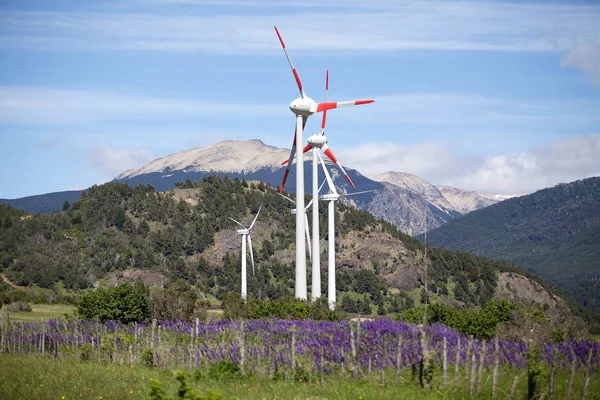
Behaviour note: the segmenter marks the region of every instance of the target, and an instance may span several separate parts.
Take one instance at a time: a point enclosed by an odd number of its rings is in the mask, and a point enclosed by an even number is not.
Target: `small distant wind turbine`
[[[335,202],[341,197],[345,197],[372,192],[375,190],[364,191],[340,195],[337,191],[329,173],[326,168],[325,163],[319,152],[316,152],[323,169],[329,189],[329,193],[320,196],[319,199],[325,201],[329,201],[328,208],[328,303],[331,310],[335,310],[336,298],[335,265]]]
[[[251,236],[251,231],[257,219],[262,207],[262,203],[251,225],[247,228],[242,224],[236,220],[230,217],[227,217],[241,227],[243,229],[238,229],[236,233],[242,236],[241,271],[241,295],[244,300],[247,296],[247,289],[246,246],[246,240],[247,240],[250,251],[253,273],[255,276],[255,267],[254,263]]]

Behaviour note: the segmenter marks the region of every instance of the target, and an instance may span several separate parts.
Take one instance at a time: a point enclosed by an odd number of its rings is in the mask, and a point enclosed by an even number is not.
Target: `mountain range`
[[[443,186],[435,186],[414,175],[400,172],[388,172],[369,178],[349,166],[346,170],[356,186],[356,190],[351,187],[336,167],[327,161],[329,165],[333,181],[340,193],[349,193],[356,191],[375,190],[371,192],[344,199],[357,207],[394,224],[404,232],[415,235],[442,225],[472,211],[494,204],[500,200],[482,196],[476,192]],[[267,145],[260,140],[238,141],[220,141],[208,147],[187,150],[154,160],[142,168],[123,172],[113,180],[127,183],[133,186],[139,184],[150,184],[160,191],[173,188],[176,183],[188,179],[196,181],[210,175],[216,175],[249,180],[260,180],[277,188],[283,176],[282,161],[288,158],[289,150]],[[65,191],[10,200],[0,198],[0,202],[31,212],[50,212],[61,209],[65,200],[72,203],[79,198],[81,191]],[[295,192],[295,168],[292,168],[285,190]],[[305,174],[305,189],[308,194],[312,191],[312,174]],[[312,168],[311,157],[309,153],[304,155],[305,170]]]
[[[593,177],[573,182],[560,184],[528,195],[507,200],[473,212],[461,218],[428,232],[428,243],[450,249],[459,250],[514,263],[554,284],[592,310],[600,311],[600,177]]]

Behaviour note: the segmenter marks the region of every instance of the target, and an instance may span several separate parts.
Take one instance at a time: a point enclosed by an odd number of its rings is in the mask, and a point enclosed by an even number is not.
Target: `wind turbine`
[[[311,135],[308,139],[308,144],[303,148],[303,154],[312,149],[312,165],[313,199],[318,198],[321,187],[317,187],[318,183],[318,169],[319,161],[317,153],[322,150],[327,157],[336,164],[352,187],[356,187],[328,145],[328,140],[325,131],[327,115],[326,109],[323,113],[321,124],[321,131],[317,134]],[[312,273],[312,290],[311,297],[314,301],[321,296],[320,256],[319,224],[318,201],[313,205],[312,216],[313,220]],[[327,102],[328,96],[328,88],[329,84],[328,71],[326,71],[326,78],[325,103]],[[285,160],[282,165],[288,163],[289,160]]]
[[[251,225],[247,228],[242,224],[236,220],[230,217],[227,217],[234,222],[242,228],[237,230],[236,233],[242,236],[241,243],[242,241],[241,266],[241,294],[242,298],[246,299],[247,293],[246,250],[246,240],[247,240],[250,251],[252,265],[253,275],[255,275],[255,269],[253,255],[251,236],[251,231],[257,219],[262,207],[262,203]]]
[[[346,197],[375,191],[373,190],[364,191],[341,195],[338,193],[327,169],[324,161],[319,152],[317,150],[317,155],[320,161],[325,174],[329,189],[329,193],[320,196],[319,199],[325,201],[329,201],[328,206],[328,303],[331,310],[335,310],[336,298],[335,265],[335,202],[341,197]]]
[[[339,102],[330,102],[318,103],[305,94],[300,78],[292,61],[287,51],[283,40],[276,26],[274,27],[289,64],[295,79],[300,95],[290,103],[289,107],[296,117],[296,126],[294,139],[288,162],[282,183],[280,187],[280,193],[283,191],[291,166],[296,150],[296,142],[303,143],[303,130],[309,116],[317,112],[323,112],[331,109],[371,103],[375,100],[359,100]],[[296,165],[296,197],[298,203],[296,217],[296,241],[295,284],[295,296],[300,299],[307,300],[306,263],[306,258],[304,242],[304,217],[305,213],[304,200],[304,167],[302,158],[298,158]]]

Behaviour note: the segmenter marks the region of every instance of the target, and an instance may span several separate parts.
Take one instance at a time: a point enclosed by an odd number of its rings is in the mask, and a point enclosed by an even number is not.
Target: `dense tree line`
[[[64,205],[62,211],[49,214],[38,214],[21,220],[19,210],[1,209],[5,219],[9,214],[10,224],[4,224],[0,232],[0,270],[19,286],[37,285],[42,288],[51,288],[59,281],[68,289],[85,289],[101,278],[129,268],[159,272],[180,285],[153,296],[154,304],[167,304],[175,293],[190,290],[188,300],[176,299],[188,316],[195,309],[199,294],[213,295],[221,300],[226,293],[240,291],[240,251],[225,254],[218,262],[208,260],[205,251],[213,246],[217,232],[236,227],[227,217],[248,221],[262,207],[260,221],[268,221],[270,232],[266,238],[254,242],[256,273],[248,275],[248,289],[251,296],[260,299],[284,299],[294,295],[294,265],[280,256],[284,251],[293,252],[294,222],[289,202],[278,195],[276,189],[263,183],[210,176],[197,183],[189,180],[179,183],[176,189],[160,193],[149,185],[130,186],[114,182],[92,187],[83,193],[78,201]],[[497,271],[520,271],[505,262],[491,260],[461,252],[438,249],[430,246],[428,250],[429,293],[423,292],[422,298],[448,297],[468,306],[485,304],[493,297]],[[379,314],[396,313],[411,307],[417,299],[402,291],[392,293],[380,274],[379,266],[388,263],[387,259],[366,260],[370,268],[349,269],[341,267],[336,271],[338,291],[359,293],[360,300],[338,296],[344,309],[350,312],[370,312],[371,307]],[[336,236],[344,236],[351,232],[385,232],[405,246],[413,260],[421,256],[425,246],[417,240],[401,232],[393,225],[341,202],[336,206]],[[320,207],[321,236],[327,239],[327,208]],[[191,202],[177,195],[177,190],[190,192]],[[326,274],[322,274],[322,287],[326,288]],[[178,312],[166,310],[172,316]]]

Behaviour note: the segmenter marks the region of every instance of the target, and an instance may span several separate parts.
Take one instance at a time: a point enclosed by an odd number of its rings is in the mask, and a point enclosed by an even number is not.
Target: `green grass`
[[[174,396],[178,387],[172,371],[165,369],[68,360],[60,360],[30,356],[0,355],[0,398],[15,399],[65,399],[144,399],[149,391],[151,382],[158,380],[168,396]],[[417,387],[410,375],[410,368],[404,368],[400,385],[393,385],[393,371],[388,371],[385,388],[379,384],[379,374],[374,372],[373,383],[364,379],[354,380],[348,377],[326,377],[324,387],[319,384],[316,375],[312,384],[266,378],[256,376],[218,380],[206,378],[190,379],[191,385],[203,391],[217,390],[224,394],[224,398],[251,399],[365,399],[469,399],[468,389],[440,389],[438,372],[434,377],[434,389],[426,392]],[[517,397],[522,398],[526,393],[526,379],[524,370],[502,370],[499,379],[498,399],[508,398],[514,375],[519,374],[519,381]],[[555,398],[564,398],[569,372],[561,372],[556,379]],[[477,398],[491,398],[491,377],[483,377],[483,393]],[[574,399],[582,396],[583,376],[578,374],[575,384]],[[591,399],[600,392],[600,380],[592,377],[590,387]],[[448,380],[451,387],[453,373],[451,369]]]
[[[41,322],[43,318],[45,320],[64,317],[65,314],[71,314],[75,309],[75,307],[71,305],[59,304],[31,304],[32,312],[20,312],[16,313],[12,312],[8,312],[8,305],[5,305],[0,311],[0,313],[10,314],[8,315],[12,321],[27,322]]]

